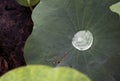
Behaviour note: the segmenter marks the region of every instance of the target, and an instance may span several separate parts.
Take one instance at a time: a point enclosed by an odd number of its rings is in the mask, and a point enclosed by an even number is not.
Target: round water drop
[[[81,51],[83,51],[87,50],[92,46],[93,42],[93,36],[91,32],[87,30],[82,30],[78,32],[74,35],[74,36],[72,40],[72,45],[77,49]]]

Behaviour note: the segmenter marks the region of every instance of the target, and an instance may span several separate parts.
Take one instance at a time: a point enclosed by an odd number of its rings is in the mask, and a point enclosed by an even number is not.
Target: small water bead
[[[88,30],[82,30],[78,32],[74,35],[74,36],[72,40],[72,45],[77,49],[81,51],[83,51],[87,50],[92,46],[93,42],[93,37],[92,33]]]

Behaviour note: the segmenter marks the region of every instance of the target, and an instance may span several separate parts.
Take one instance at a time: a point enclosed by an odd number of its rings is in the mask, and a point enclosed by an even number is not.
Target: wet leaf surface
[[[25,52],[26,60],[28,64],[44,64],[52,66],[67,66],[78,69],[79,71],[83,72],[89,76],[93,81],[117,81],[116,76],[120,76],[118,74],[114,75],[115,76],[111,75],[112,69],[108,71],[107,69],[110,69],[106,63],[110,60],[109,59],[115,56],[120,53],[120,27],[119,16],[111,11],[109,8],[111,5],[119,1],[120,0],[41,0],[41,4],[40,2],[33,11],[32,17],[34,24],[34,29],[32,34],[28,40],[25,48]],[[72,40],[75,34],[81,30],[89,30],[93,35],[93,43],[91,47],[87,50],[83,51],[78,50],[72,46]]]

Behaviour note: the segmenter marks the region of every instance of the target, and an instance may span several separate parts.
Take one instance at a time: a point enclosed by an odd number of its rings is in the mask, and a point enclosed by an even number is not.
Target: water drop
[[[74,35],[74,36],[72,40],[72,45],[77,49],[81,51],[83,51],[87,50],[92,46],[93,42],[93,37],[92,33],[88,30],[82,30],[78,32]]]

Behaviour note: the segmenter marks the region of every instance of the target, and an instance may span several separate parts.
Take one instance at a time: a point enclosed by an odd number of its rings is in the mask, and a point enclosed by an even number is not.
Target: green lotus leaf
[[[110,5],[110,9],[114,12],[119,14],[120,16],[120,2],[119,2],[115,4],[114,3],[111,7]]]
[[[21,5],[26,6],[30,6],[29,4],[30,2],[31,6],[33,6],[37,4],[40,0],[15,0]]]
[[[112,75],[106,70],[110,68],[111,67],[106,67],[106,63],[107,63],[109,59],[120,53],[120,27],[119,16],[116,14],[110,11],[109,6],[119,1],[120,0],[41,0],[41,3],[38,4],[33,11],[32,16],[32,17],[34,24],[34,29],[32,34],[29,38],[26,43],[25,50],[25,58],[28,64],[44,64],[52,66],[67,66],[72,67],[86,74],[94,81],[116,81],[116,77]]]
[[[63,67],[59,67],[53,68],[48,66],[40,65],[27,65],[29,66],[19,68],[11,71],[7,73],[0,78],[0,81],[90,81],[90,79],[82,73],[79,72],[71,68]]]

